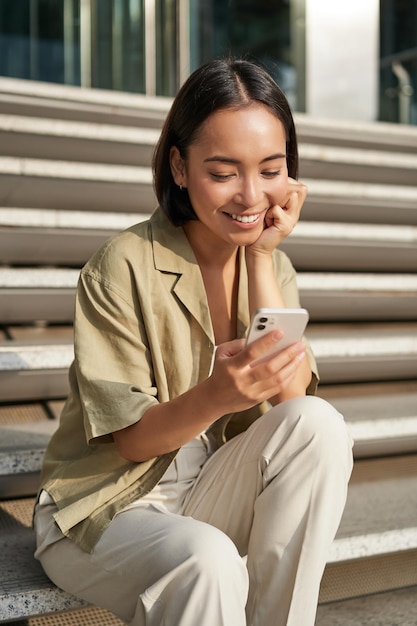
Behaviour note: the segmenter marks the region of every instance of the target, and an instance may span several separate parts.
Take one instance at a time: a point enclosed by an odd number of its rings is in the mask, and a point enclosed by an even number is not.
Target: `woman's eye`
[[[262,175],[265,177],[269,178],[273,178],[280,175],[280,170],[275,170],[273,171],[268,171],[262,172]]]
[[[215,173],[211,173],[212,178],[219,181],[224,181],[229,179],[233,177],[233,174],[225,174]]]

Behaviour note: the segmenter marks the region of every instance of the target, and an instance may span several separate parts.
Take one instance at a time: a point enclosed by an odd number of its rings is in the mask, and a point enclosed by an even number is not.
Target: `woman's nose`
[[[243,205],[248,208],[255,206],[261,202],[264,197],[264,193],[262,185],[262,181],[257,177],[246,177],[241,179],[239,189],[236,194],[235,201],[238,203]]]

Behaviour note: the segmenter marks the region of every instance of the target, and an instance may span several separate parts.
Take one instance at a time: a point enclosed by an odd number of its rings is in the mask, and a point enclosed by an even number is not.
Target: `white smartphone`
[[[292,309],[281,309],[263,308],[256,311],[252,320],[247,339],[247,344],[276,329],[280,329],[284,334],[282,338],[276,343],[274,347],[257,360],[265,359],[281,351],[290,345],[299,341],[302,337],[309,319],[309,315],[307,310],[302,308]]]

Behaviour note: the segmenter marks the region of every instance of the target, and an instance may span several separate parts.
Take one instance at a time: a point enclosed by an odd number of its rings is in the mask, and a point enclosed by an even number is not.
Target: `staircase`
[[[310,312],[308,335],[317,358],[321,376],[320,395],[331,401],[345,416],[355,442],[355,462],[345,514],[330,553],[322,584],[316,626],[348,626],[366,623],[384,626],[416,626],[417,614],[417,128],[380,124],[361,124],[312,119],[301,114],[295,115],[300,144],[301,178],[310,188],[300,223],[283,246],[297,268],[302,303]],[[51,586],[31,557],[33,542],[30,519],[43,451],[55,427],[68,389],[67,370],[72,358],[72,324],[74,296],[79,269],[102,242],[119,230],[147,217],[155,208],[149,163],[152,150],[169,106],[170,100],[0,78],[0,546],[0,570],[9,577],[0,583],[0,622],[30,618],[29,624],[62,624],[62,610],[73,609],[71,624],[120,624],[113,616],[82,603]],[[57,612],[46,621],[41,615]]]

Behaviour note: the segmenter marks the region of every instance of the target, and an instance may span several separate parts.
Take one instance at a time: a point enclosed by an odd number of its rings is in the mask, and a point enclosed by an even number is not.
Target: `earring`
[[[179,185],[180,191],[184,190],[183,189],[183,188],[182,184]]]

